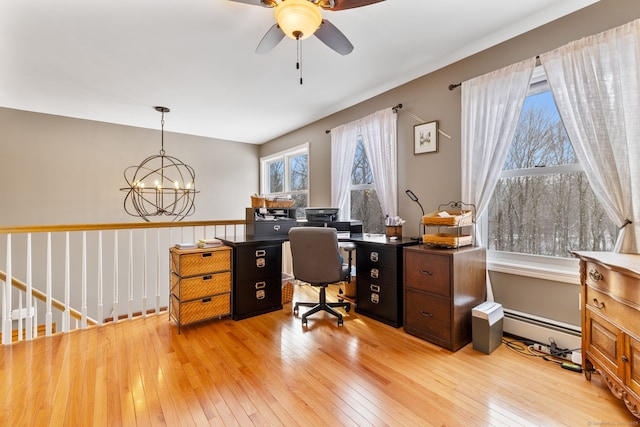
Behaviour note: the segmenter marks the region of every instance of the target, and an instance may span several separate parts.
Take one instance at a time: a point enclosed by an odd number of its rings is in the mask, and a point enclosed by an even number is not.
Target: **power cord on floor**
[[[541,358],[542,360],[556,364],[564,369],[576,372],[582,372],[582,368],[580,365],[562,360],[558,360],[563,356],[558,351],[557,355],[551,354],[547,354],[534,349],[533,347],[536,342],[531,340],[521,339],[508,340],[503,338],[502,342],[511,350],[517,353],[525,356]]]

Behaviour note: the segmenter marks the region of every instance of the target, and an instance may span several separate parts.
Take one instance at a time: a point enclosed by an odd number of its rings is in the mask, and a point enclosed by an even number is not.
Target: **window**
[[[608,251],[614,249],[618,228],[610,221],[594,195],[577,159],[562,123],[542,69],[538,67],[535,72],[508,155],[489,207],[488,224],[488,246],[490,250],[560,257],[570,257],[570,250],[589,250]]]
[[[304,208],[308,206],[308,190],[309,186],[308,163],[308,143],[289,150],[272,155],[261,159],[261,168],[262,194],[268,197],[281,197],[294,199],[298,217],[305,217]]]
[[[355,156],[351,175],[350,198],[350,211],[352,219],[363,221],[363,230],[368,233],[385,233],[384,218],[374,185],[373,176],[370,165],[361,137],[358,137]]]

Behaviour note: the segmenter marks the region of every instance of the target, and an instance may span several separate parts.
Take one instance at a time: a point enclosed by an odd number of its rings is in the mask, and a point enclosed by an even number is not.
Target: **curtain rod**
[[[457,83],[453,84],[451,84],[447,87],[451,91],[455,89],[460,86],[461,86],[462,83]],[[535,56],[536,60],[535,66],[540,66],[541,64],[539,55]]]
[[[402,103],[398,103],[396,106],[392,107],[392,108],[396,114],[397,112],[397,110],[402,108],[403,107]],[[331,129],[325,130],[326,135],[327,134],[331,133],[331,130],[329,130]]]

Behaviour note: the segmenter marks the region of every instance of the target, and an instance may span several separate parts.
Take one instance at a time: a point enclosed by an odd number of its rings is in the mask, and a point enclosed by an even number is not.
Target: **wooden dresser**
[[[597,369],[613,394],[624,402],[627,407],[636,417],[640,418],[640,409],[638,405],[640,401],[640,255],[603,252],[573,252],[580,260],[581,291],[583,308],[582,313],[582,335],[583,367],[586,378],[590,381],[592,372]]]
[[[462,247],[458,249],[437,249],[421,245],[404,248],[404,328],[407,333],[414,335],[455,352],[472,340],[472,309],[486,300],[486,251],[484,247],[472,246]]]
[[[226,246],[211,248],[182,250],[174,247],[170,249],[171,302],[170,307],[170,316],[177,322],[179,333],[181,326],[231,314],[231,248]]]

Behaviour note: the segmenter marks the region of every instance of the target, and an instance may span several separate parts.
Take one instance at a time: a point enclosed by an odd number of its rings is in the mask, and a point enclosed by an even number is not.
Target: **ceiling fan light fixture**
[[[319,7],[307,0],[284,0],[275,7],[275,18],[281,30],[289,37],[293,39],[304,39],[310,37],[320,26],[322,22],[322,14]]]

